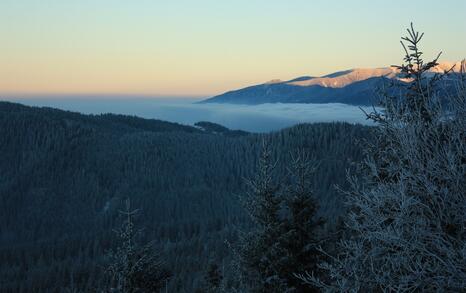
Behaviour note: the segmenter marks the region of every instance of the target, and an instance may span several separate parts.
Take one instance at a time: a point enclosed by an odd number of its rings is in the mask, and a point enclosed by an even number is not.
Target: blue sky
[[[9,95],[32,94],[113,94],[208,96],[232,89],[277,78],[288,79],[303,75],[320,75],[349,68],[387,66],[401,61],[402,53],[399,40],[412,20],[418,29],[426,33],[423,48],[427,58],[440,50],[444,52],[444,60],[455,61],[466,57],[466,0],[429,1],[367,1],[260,1],[256,0],[214,1],[162,1],[84,0],[78,1],[54,0],[2,0],[0,4],[0,35],[2,46],[0,57],[0,93]]]

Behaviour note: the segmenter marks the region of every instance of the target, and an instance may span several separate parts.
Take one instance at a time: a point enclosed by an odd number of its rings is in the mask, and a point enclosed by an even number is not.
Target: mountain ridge
[[[375,91],[387,81],[399,82],[403,83],[407,81],[396,67],[392,66],[391,67],[369,68],[355,68],[331,73],[320,77],[304,76],[285,81],[274,79],[268,82],[262,84],[250,86],[236,90],[229,91],[202,101],[201,103],[251,104],[274,103],[342,103],[354,105],[371,105],[377,98]],[[461,62],[442,62],[428,72],[431,74],[440,74],[452,68],[454,73],[460,73]]]

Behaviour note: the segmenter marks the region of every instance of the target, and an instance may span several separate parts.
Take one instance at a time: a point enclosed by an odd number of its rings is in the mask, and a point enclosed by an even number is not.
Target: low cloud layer
[[[320,122],[343,121],[353,123],[369,124],[364,114],[359,107],[340,104],[271,104],[253,105],[205,104],[195,104],[192,100],[144,99],[135,100],[127,99],[114,100],[68,99],[24,99],[14,101],[28,105],[39,106],[46,106],[89,114],[112,113],[134,115],[146,118],[151,118],[191,125],[199,121],[208,121],[218,123],[232,129],[240,129],[255,132],[264,132],[276,130],[305,122]],[[371,108],[365,107],[368,112]]]

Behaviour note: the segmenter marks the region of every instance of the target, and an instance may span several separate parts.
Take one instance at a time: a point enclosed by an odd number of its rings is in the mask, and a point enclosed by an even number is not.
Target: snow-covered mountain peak
[[[396,69],[392,68],[376,68],[372,69],[368,68],[357,68],[348,70],[335,73],[324,76],[306,80],[294,81],[287,83],[291,85],[302,86],[306,86],[319,85],[325,87],[339,88],[344,87],[350,84],[355,82],[365,80],[374,77],[378,77],[385,76],[391,78],[396,77]]]

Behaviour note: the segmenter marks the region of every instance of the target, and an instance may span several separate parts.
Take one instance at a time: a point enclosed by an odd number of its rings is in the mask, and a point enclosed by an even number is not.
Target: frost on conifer
[[[132,210],[129,198],[125,203],[125,210],[119,212],[123,218],[123,222],[120,228],[115,231],[120,242],[116,250],[112,250],[109,254],[110,263],[107,270],[110,281],[109,292],[124,293],[132,293],[157,292],[166,286],[171,274],[165,267],[159,256],[154,250],[151,243],[142,246],[137,241],[137,235],[139,231],[134,228],[134,217],[138,212],[138,210]]]
[[[333,256],[331,261],[321,266],[329,272],[330,282],[321,280],[309,273],[301,279],[328,291],[356,292],[459,292],[466,287],[466,97],[464,65],[459,74],[446,72],[432,76],[428,71],[438,64],[439,54],[432,62],[424,62],[419,47],[423,34],[419,34],[411,25],[407,36],[401,39],[405,51],[404,64],[398,67],[406,80],[399,92],[402,96],[383,96],[383,111],[368,114],[368,118],[378,123],[375,136],[368,142],[367,157],[362,167],[362,179],[349,175],[351,189],[346,193],[350,212],[346,221],[351,236],[340,244],[338,254]],[[444,84],[456,84],[456,90],[453,94]]]

